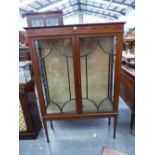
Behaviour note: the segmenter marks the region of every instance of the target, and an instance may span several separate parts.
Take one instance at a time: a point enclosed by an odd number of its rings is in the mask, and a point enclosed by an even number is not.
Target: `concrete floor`
[[[102,148],[106,146],[117,150],[125,153],[129,155],[135,155],[135,136],[130,134],[129,128],[130,120],[130,110],[126,105],[120,97],[119,104],[119,112],[118,125],[116,135],[116,139],[113,139],[113,121],[111,121],[111,125],[108,127],[108,119],[90,119],[86,120],[64,121],[54,121],[53,124],[54,130],[51,129],[50,124],[48,124],[48,128],[50,140],[50,143],[47,143],[44,133],[42,128],[36,140],[20,140],[19,145],[19,154],[22,155],[101,155]]]

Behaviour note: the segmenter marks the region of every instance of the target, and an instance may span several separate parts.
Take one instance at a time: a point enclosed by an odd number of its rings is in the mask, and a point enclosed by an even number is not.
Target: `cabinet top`
[[[116,25],[120,24],[118,25],[122,24],[120,25],[124,24],[123,25],[127,22],[110,22],[106,23],[96,23],[82,24],[77,24],[63,25],[49,26],[35,27],[25,27],[23,28],[27,30],[28,29],[42,29],[57,28],[62,28],[69,27],[73,27],[77,26],[78,27],[93,26],[109,25]]]
[[[50,11],[46,12],[28,12],[22,15],[25,16],[36,15],[40,15],[53,14],[62,14],[64,12],[60,11]]]
[[[42,27],[27,27],[25,28],[27,33],[28,38],[42,38],[61,35],[77,35],[81,34],[84,35],[89,34],[106,33],[114,33],[123,32],[124,30],[124,26],[125,22],[112,22],[110,23],[103,23],[89,24],[85,24],[67,25],[50,26]]]

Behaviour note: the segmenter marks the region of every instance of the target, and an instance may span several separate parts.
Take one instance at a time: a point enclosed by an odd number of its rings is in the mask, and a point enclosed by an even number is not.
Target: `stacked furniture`
[[[19,86],[19,139],[34,139],[36,138],[41,127],[41,123],[36,99],[34,82],[32,73],[30,61],[31,61],[29,53],[28,47],[20,47],[19,49],[20,71],[19,76],[20,74],[19,83],[20,81]]]
[[[120,95],[125,102],[127,104],[131,111],[130,128],[131,133],[132,133],[134,125],[135,115],[135,35],[134,33],[132,34],[128,34],[124,39],[124,41],[127,47],[126,50],[126,52],[123,52],[122,57],[121,75],[120,91]]]

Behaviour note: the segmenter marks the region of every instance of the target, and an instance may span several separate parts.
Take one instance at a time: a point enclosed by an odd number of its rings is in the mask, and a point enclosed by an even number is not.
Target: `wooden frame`
[[[97,24],[75,25],[62,26],[44,27],[28,28],[24,28],[26,29],[29,40],[30,54],[32,60],[32,64],[34,72],[34,77],[36,84],[37,87],[41,110],[45,132],[47,139],[48,143],[50,141],[49,140],[46,121],[57,120],[68,120],[72,119],[93,118],[108,118],[113,117],[114,119],[114,128],[113,137],[115,138],[116,134],[116,130],[118,113],[118,101],[119,95],[120,79],[121,61],[122,57],[123,35],[124,22],[121,22],[117,23],[113,23]],[[114,98],[114,106],[112,111],[98,112],[82,112],[81,81],[80,63],[79,50],[80,52],[79,45],[79,37],[82,36],[110,36],[116,36],[117,38],[117,43],[116,47],[117,55],[116,53],[115,75]],[[58,38],[72,36],[73,56],[73,58],[75,87],[75,91],[76,101],[77,110],[75,113],[47,114],[45,106],[43,93],[42,89],[38,63],[37,56],[35,51],[35,47],[34,42],[37,39],[41,39]]]

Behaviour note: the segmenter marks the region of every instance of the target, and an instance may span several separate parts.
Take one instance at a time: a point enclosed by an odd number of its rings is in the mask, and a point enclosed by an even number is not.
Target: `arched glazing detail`
[[[72,43],[71,39],[65,38],[67,39],[63,39],[55,41],[55,48],[59,54],[60,54],[65,57],[71,57],[72,59]]]
[[[44,43],[42,46],[42,47],[41,51],[45,51],[43,53],[42,52],[39,58],[40,60],[46,58],[53,50],[54,43],[50,40],[49,40],[45,42]]]
[[[80,58],[81,70],[81,80],[82,96],[82,100],[83,110],[84,112],[107,111],[112,111],[113,109],[114,87],[114,79],[115,73],[114,71],[116,51],[116,37],[114,36],[109,36],[105,37],[83,37],[79,38],[80,48],[80,57],[83,53],[87,53]],[[91,52],[86,52],[86,51],[90,51]],[[89,44],[88,42],[89,39]]]
[[[45,104],[47,108],[47,113],[53,113],[72,112],[76,112],[75,99],[74,77],[73,70],[72,48],[72,43],[70,38],[65,38],[67,39],[53,39],[36,41],[36,46],[37,52],[40,71],[41,78],[44,96]],[[72,107],[73,108],[68,108],[68,107]]]
[[[116,53],[115,47],[116,43],[116,37],[99,37],[98,40],[98,44],[102,51],[108,54],[115,55]]]
[[[82,107],[84,112],[107,111],[111,111],[113,108],[114,82],[114,78],[116,47],[116,39],[114,36],[110,37],[83,37],[79,38],[80,50],[81,75],[82,93]],[[74,85],[73,59],[72,38],[66,38],[62,39],[53,39],[36,41],[36,49],[38,57],[41,78],[45,102],[47,109],[47,113],[55,113],[76,112],[75,88]]]
[[[94,51],[98,45],[98,39],[94,37],[95,38],[90,38],[86,37],[88,38],[80,38],[79,43],[80,41],[80,57],[83,57],[88,55]]]

